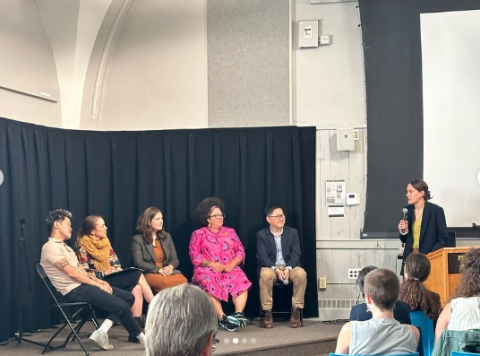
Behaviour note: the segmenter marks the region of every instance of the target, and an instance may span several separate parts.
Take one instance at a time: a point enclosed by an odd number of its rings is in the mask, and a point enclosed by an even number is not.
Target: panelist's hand
[[[284,280],[284,274],[283,272],[285,271],[283,271],[278,268],[276,268],[275,271],[279,280],[282,281]]]
[[[290,270],[288,269],[284,269],[283,272],[283,280],[289,280],[290,272]]]
[[[235,267],[236,266],[234,262],[232,260],[231,262],[224,266],[224,272],[228,272],[232,271]]]
[[[172,267],[174,266],[169,265],[162,268],[163,272],[163,275],[166,276],[170,276],[172,273],[174,268]]]
[[[207,266],[210,267],[219,272],[223,272],[225,270],[225,266],[224,265],[217,262],[212,262]]]
[[[103,283],[101,284],[100,284],[99,288],[104,291],[110,294],[114,293],[113,292],[112,287],[107,283]]]

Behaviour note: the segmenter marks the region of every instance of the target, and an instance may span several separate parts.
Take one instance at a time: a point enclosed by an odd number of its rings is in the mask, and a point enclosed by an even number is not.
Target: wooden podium
[[[461,279],[461,260],[464,254],[470,250],[470,247],[460,248],[450,247],[452,248],[443,248],[425,255],[429,258],[431,265],[431,272],[424,284],[428,289],[437,293],[440,295],[442,307],[444,306],[449,302],[454,291]]]

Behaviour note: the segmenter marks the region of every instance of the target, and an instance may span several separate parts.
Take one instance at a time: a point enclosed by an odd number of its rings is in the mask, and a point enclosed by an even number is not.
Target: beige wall
[[[173,0],[151,1],[133,1],[113,2],[106,16],[98,35],[89,65],[84,90],[81,127],[87,129],[112,130],[139,130],[207,127],[207,83],[206,0],[184,2]]]
[[[52,126],[61,126],[61,113],[57,69],[51,43],[43,23],[44,20],[34,1],[18,1],[0,0],[0,116],[22,121]]]
[[[294,62],[293,123],[297,125],[313,125],[319,128],[356,127],[366,127],[366,114],[362,40],[358,7],[358,3],[354,2],[310,5],[309,0],[296,0],[294,11],[294,37],[293,46]],[[298,20],[319,20],[319,34],[331,34],[332,44],[315,48],[299,49],[297,39],[297,24]]]

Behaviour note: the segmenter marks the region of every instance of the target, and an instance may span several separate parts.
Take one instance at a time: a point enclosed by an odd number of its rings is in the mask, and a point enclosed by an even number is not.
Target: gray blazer
[[[155,256],[152,244],[145,241],[142,235],[138,234],[132,238],[131,249],[132,266],[145,270],[145,273],[158,273],[160,268],[155,263]],[[166,237],[158,239],[156,240],[160,242],[165,254],[164,261],[164,265],[172,265],[175,269],[179,266],[179,262],[173,240],[170,234],[166,232]]]

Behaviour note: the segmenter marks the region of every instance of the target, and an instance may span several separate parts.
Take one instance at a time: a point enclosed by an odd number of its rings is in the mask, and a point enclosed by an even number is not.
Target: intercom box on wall
[[[354,138],[355,137],[353,128],[337,128],[336,132],[337,146],[337,150],[340,151],[352,151],[355,149]]]
[[[347,193],[346,205],[358,205],[359,203],[359,194],[357,193]]]

